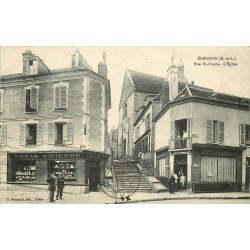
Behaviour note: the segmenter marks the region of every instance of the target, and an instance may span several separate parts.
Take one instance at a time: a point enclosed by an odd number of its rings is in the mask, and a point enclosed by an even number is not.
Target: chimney
[[[103,52],[103,62],[100,62],[98,65],[98,74],[104,77],[105,78],[107,78],[107,72],[108,74],[107,69],[106,61],[107,57],[106,52]]]
[[[23,57],[23,73],[27,74],[27,63],[28,59],[30,59],[36,56],[34,54],[33,55],[31,50],[26,50],[26,51],[22,53]]]
[[[178,94],[178,89],[179,73],[179,69],[174,63],[174,56],[173,54],[171,61],[171,65],[167,71],[167,76],[169,88],[169,99],[170,101],[174,99]]]
[[[81,55],[78,49],[77,49],[74,54],[73,56],[72,54],[72,67],[79,67],[80,63],[80,59]]]

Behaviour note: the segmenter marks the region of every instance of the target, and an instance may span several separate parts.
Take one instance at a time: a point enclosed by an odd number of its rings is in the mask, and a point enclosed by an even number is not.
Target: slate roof
[[[193,85],[188,85],[188,87],[189,88],[184,90],[183,91],[183,92],[176,97],[175,100],[178,100],[186,98],[193,96],[194,97],[198,97],[207,99],[212,100],[221,101],[229,103],[236,104],[249,105],[249,100],[250,99],[237,96],[227,94],[223,93],[215,92],[211,89],[201,87]],[[191,96],[190,93],[188,91],[188,89],[189,89],[191,93]]]
[[[40,75],[46,75],[54,73],[59,73],[63,72],[76,71],[80,69],[80,70],[83,68],[63,68],[61,69],[56,69],[50,70],[51,72],[46,73],[42,73],[34,75],[27,75],[23,73],[19,73],[13,74],[3,75],[1,76],[1,80],[10,79],[10,78],[23,77],[36,77]]]
[[[156,94],[160,93],[162,89],[162,85],[164,81],[164,78],[139,72],[128,69],[129,72],[135,86],[135,87],[137,90],[145,93]]]
[[[144,73],[128,69],[129,72],[135,86],[137,90],[138,90],[145,93],[154,94],[159,94],[162,90],[162,85],[164,82],[164,78],[162,77],[157,76]],[[178,81],[179,87],[178,85],[179,91],[180,91],[185,88],[186,84],[186,82]]]

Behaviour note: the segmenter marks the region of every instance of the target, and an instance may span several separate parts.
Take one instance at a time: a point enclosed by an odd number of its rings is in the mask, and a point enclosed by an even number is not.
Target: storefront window
[[[166,158],[160,158],[162,159],[157,159],[158,162],[159,176],[167,176],[168,174],[168,170],[166,166]]]
[[[26,162],[19,161],[15,166],[15,170],[14,181],[17,182],[36,182],[36,162],[34,161],[29,161],[31,162],[24,161]]]
[[[66,183],[75,183],[77,182],[76,173],[76,162],[66,161],[50,161],[49,163],[50,169],[50,173],[54,173],[57,177],[58,176],[60,172],[64,178]]]

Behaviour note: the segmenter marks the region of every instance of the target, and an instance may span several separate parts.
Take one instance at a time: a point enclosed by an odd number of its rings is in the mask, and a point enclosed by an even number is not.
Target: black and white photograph
[[[112,250],[145,249],[177,249],[198,250],[224,249],[231,250],[249,248],[250,164],[250,66],[249,7],[246,1],[182,1],[159,0],[153,1],[78,0],[64,1],[52,1],[10,0],[1,2],[0,30],[0,249],[42,250],[47,249],[107,249]]]
[[[250,87],[249,83],[250,51],[248,47],[119,47],[1,47],[0,123],[1,129],[1,166],[0,170],[1,194],[1,203],[32,203],[36,204],[51,203],[63,204],[110,203],[249,203],[250,179],[250,124],[249,99]]]

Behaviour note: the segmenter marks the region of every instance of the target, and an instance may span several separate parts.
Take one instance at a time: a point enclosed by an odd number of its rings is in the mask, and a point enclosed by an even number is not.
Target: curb
[[[163,198],[148,199],[138,200],[133,200],[121,202],[115,202],[115,204],[126,204],[135,203],[152,202],[157,201],[174,200],[197,200],[201,199],[214,200],[220,200],[224,199],[228,200],[243,199],[250,199],[250,197],[191,197],[180,197],[166,198],[167,197]]]

